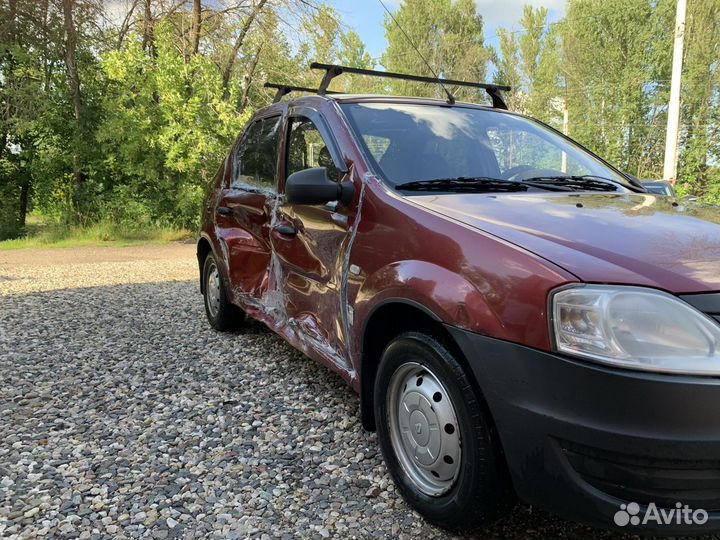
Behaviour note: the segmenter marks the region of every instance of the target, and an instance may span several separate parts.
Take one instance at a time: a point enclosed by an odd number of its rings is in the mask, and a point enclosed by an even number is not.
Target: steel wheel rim
[[[208,270],[206,288],[206,303],[210,314],[213,318],[217,316],[220,308],[221,298],[221,290],[220,275],[216,264],[212,262]]]
[[[398,367],[391,377],[386,403],[391,444],[401,466],[412,483],[424,494],[435,497],[440,496],[452,488],[458,478],[462,454],[461,442],[456,412],[449,394],[438,378],[430,369],[415,362],[409,362]]]

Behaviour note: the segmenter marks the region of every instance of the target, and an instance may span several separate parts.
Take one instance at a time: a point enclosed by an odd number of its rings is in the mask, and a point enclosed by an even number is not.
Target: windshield
[[[364,143],[366,154],[371,157],[377,169],[392,186],[438,179],[480,177],[517,181],[569,175],[604,178],[631,187],[628,181],[599,160],[551,130],[529,119],[510,114],[477,108],[379,102],[342,104],[342,108],[356,132]]]

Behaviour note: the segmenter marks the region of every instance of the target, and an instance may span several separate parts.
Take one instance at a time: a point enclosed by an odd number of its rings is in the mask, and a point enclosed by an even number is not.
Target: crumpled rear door
[[[277,160],[282,122],[280,115],[254,121],[247,129],[242,139],[235,150],[232,162],[233,169],[231,179],[223,194],[216,210],[217,215],[218,233],[228,266],[231,293],[235,302],[247,307],[259,306],[269,287],[269,273],[272,250],[270,242],[270,225],[277,198]]]

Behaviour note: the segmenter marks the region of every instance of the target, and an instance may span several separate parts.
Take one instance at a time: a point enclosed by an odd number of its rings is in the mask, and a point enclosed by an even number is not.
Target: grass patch
[[[28,235],[22,238],[0,241],[0,250],[5,250],[29,248],[54,248],[92,246],[113,246],[117,247],[142,244],[166,243],[184,240],[195,237],[191,231],[166,227],[141,226],[130,227],[107,222],[102,222],[86,227],[65,227],[57,225],[43,225],[35,223],[28,223]]]

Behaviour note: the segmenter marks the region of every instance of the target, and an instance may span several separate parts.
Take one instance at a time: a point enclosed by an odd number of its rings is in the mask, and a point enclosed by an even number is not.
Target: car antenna
[[[407,40],[423,61],[432,74],[438,81],[441,87],[447,95],[447,103],[451,105],[455,104],[455,98],[443,83],[438,75],[403,28],[382,0],[378,0],[393,22],[400,30]]]

